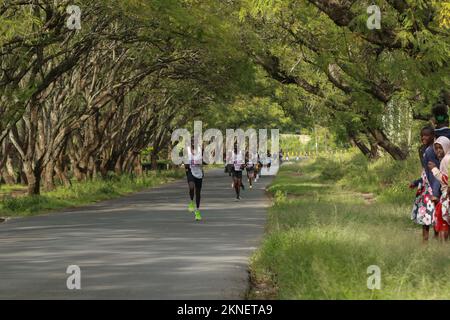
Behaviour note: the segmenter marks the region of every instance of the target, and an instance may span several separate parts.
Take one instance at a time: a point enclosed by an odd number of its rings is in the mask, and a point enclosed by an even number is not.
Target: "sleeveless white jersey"
[[[188,156],[190,168],[192,174],[195,178],[202,179],[203,177],[203,171],[202,166],[203,164],[201,152],[199,152],[194,155],[192,153],[190,147],[188,150]]]
[[[234,170],[237,171],[242,171],[242,167],[241,169],[242,164],[244,164],[244,158],[241,153],[237,154],[233,154],[233,160]]]

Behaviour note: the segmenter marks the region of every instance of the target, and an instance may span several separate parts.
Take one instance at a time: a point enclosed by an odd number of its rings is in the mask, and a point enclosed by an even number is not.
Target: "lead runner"
[[[186,175],[189,188],[189,195],[191,200],[188,206],[188,211],[195,214],[195,221],[201,221],[202,219],[200,212],[200,205],[202,185],[204,175],[203,166],[202,152],[201,148],[195,148],[194,144],[194,140],[191,141],[191,146],[188,150],[188,164],[185,164]],[[195,196],[195,205],[194,202],[194,194]]]

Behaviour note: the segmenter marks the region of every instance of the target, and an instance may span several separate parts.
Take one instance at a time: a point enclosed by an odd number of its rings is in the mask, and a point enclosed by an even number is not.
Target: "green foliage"
[[[244,96],[236,96],[233,103],[228,105],[218,104],[211,107],[208,113],[210,114],[207,120],[208,127],[215,128],[222,130],[233,128],[240,128],[245,130],[249,128],[258,129],[280,129],[281,132],[295,131],[296,126],[290,118],[286,115],[281,107],[269,98],[265,98]]]
[[[242,4],[241,19],[255,28],[246,29],[253,33],[251,45],[253,51],[262,56],[270,54],[278,59],[280,68],[288,77],[297,77],[320,89],[320,93],[314,93],[300,84],[290,94],[282,108],[291,115],[301,114],[303,118],[311,118],[313,123],[331,129],[342,142],[348,141],[349,133],[363,131],[368,127],[383,128],[389,137],[404,149],[408,148],[411,141],[403,136],[399,140],[399,134],[407,135],[412,126],[412,113],[427,114],[443,89],[450,86],[450,71],[448,62],[450,57],[448,30],[439,26],[439,21],[444,21],[446,2],[414,0],[408,1],[403,12],[384,0],[376,1],[382,12],[382,31],[369,30],[366,25],[368,16],[366,10],[373,2],[361,0],[351,2],[337,1],[331,6],[314,5],[315,1],[290,1],[246,0]],[[332,18],[346,15],[352,18],[347,27],[339,27]],[[400,120],[400,129],[386,126],[386,117],[392,123],[394,114],[404,115]],[[334,83],[341,83],[351,90],[346,91]],[[333,69],[334,82],[330,78],[330,65]],[[272,77],[281,82],[286,81],[277,79],[280,75],[275,72]],[[294,86],[290,84],[283,87]]]

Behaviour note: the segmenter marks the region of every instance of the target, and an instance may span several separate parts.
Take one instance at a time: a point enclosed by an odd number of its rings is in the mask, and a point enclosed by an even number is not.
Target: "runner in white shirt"
[[[225,167],[225,173],[228,173],[229,175],[232,179],[231,189],[232,188],[234,188],[234,180],[232,175],[233,171],[233,164],[229,164],[227,163]]]
[[[236,200],[241,200],[240,193],[241,186],[242,186],[244,190],[244,187],[242,183],[242,171],[245,166],[245,158],[242,153],[243,152],[237,152],[237,146],[235,146],[232,160],[233,164],[233,181],[234,187],[236,194]]]
[[[253,179],[255,179],[256,164],[250,156],[248,154],[246,162],[246,167],[247,177],[249,182],[250,188],[251,190],[253,187]]]
[[[201,149],[198,149],[196,153],[191,151],[194,150],[194,144],[192,140],[191,148],[188,149],[188,157],[189,163],[185,165],[187,179],[189,187],[189,193],[191,201],[188,207],[189,212],[194,212],[196,221],[202,220],[202,218],[199,210],[200,206],[201,193],[203,177],[204,176],[203,167],[202,154]],[[194,202],[194,193],[195,195],[195,205]]]
[[[268,171],[270,171],[272,160],[271,155],[268,151],[267,155],[266,166]]]

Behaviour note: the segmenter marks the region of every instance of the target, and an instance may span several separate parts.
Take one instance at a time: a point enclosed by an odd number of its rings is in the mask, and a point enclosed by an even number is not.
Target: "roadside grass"
[[[450,283],[446,277],[450,269],[450,245],[431,240],[427,246],[421,243],[421,228],[410,221],[410,213],[415,192],[407,188],[408,182],[420,174],[418,160],[412,159],[399,163],[384,158],[369,164],[355,152],[344,154],[341,159],[321,159],[282,167],[278,176],[268,189],[274,196],[273,205],[270,209],[265,240],[252,258],[250,269],[253,286],[247,296],[251,299],[450,299]],[[368,277],[367,268],[373,264],[381,268],[381,290],[369,290],[367,286]],[[361,193],[373,193],[374,202],[368,200]]]
[[[24,185],[17,184],[9,185],[5,184],[1,184],[0,187],[0,199],[6,196],[20,196],[27,193],[27,187]]]
[[[156,171],[147,172],[143,177],[134,177],[130,175],[115,176],[113,175],[106,179],[95,179],[91,181],[81,182],[72,182],[72,187],[58,187],[55,191],[45,192],[38,196],[26,196],[20,197],[4,196],[0,203],[0,216],[6,217],[23,216],[30,216],[39,214],[54,210],[78,206],[118,197],[134,192],[153,187],[181,178],[184,174],[183,170]]]

